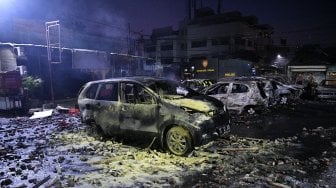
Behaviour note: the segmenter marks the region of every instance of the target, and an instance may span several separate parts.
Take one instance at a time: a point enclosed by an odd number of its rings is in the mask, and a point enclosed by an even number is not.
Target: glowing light
[[[12,0],[0,0],[0,6],[1,8],[5,8],[6,7],[12,3]]]
[[[279,53],[277,56],[278,59],[282,58],[282,57]]]

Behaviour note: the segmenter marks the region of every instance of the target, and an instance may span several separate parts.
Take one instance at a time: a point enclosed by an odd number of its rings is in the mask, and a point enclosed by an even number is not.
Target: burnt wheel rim
[[[170,150],[174,153],[179,155],[183,155],[188,149],[188,146],[187,139],[184,135],[180,133],[176,130],[170,130],[167,135],[167,144]]]

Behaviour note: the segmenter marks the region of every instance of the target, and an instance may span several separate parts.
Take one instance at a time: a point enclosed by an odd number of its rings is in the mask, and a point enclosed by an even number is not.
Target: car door
[[[232,83],[231,82],[232,86],[228,94],[227,101],[228,108],[231,109],[241,111],[247,104],[250,97],[248,93],[249,89],[247,85],[239,83]]]
[[[215,98],[219,100],[225,105],[227,105],[227,101],[228,93],[230,85],[230,83],[220,83],[216,85],[215,86],[210,88],[207,92],[206,94]]]
[[[158,129],[159,118],[158,113],[159,108],[156,97],[147,89],[142,85],[138,83],[132,82],[121,82],[121,101],[119,121],[120,121],[120,129],[123,131],[148,132],[153,133],[157,133]]]
[[[120,131],[119,122],[119,109],[120,111],[119,102],[119,95],[118,82],[106,82],[100,84],[98,93],[96,97],[96,101],[94,114],[96,123],[102,128],[104,132],[110,135],[118,133]]]

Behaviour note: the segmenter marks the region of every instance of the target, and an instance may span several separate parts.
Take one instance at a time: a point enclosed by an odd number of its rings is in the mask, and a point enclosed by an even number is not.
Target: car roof
[[[246,84],[250,84],[258,82],[260,80],[229,80],[225,81],[221,81],[217,82],[217,84],[226,83],[233,83]]]
[[[115,81],[119,82],[122,81],[135,81],[143,83],[153,82],[158,81],[167,81],[176,82],[178,81],[168,79],[166,78],[155,77],[141,76],[135,76],[131,77],[120,77],[104,79],[87,82],[90,84],[99,83]]]
[[[220,78],[219,81],[256,81],[267,80],[267,78],[259,76],[244,76],[240,77],[228,77]]]

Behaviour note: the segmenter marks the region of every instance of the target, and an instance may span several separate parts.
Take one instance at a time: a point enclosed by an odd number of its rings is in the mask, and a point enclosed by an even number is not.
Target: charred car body
[[[316,90],[317,92],[317,99],[321,100],[332,101],[336,101],[336,86],[335,84],[331,84],[335,82],[334,80],[322,80],[317,86]]]
[[[265,93],[267,97],[268,101],[268,105],[277,104],[285,104],[289,102],[287,101],[293,101],[298,100],[302,92],[302,88],[298,87],[294,85],[289,85],[277,80],[270,77],[264,77],[258,76],[260,77],[238,77],[222,79],[224,81],[239,81],[248,83],[249,82],[253,81],[257,83],[258,83],[258,87],[262,86],[263,88],[261,91],[260,89],[262,96],[264,92]]]
[[[122,135],[144,134],[159,138],[161,146],[165,149],[177,155],[185,155],[192,151],[193,148],[207,143],[217,137],[226,136],[229,132],[230,128],[229,121],[229,115],[222,103],[216,99],[196,92],[176,82],[159,78],[143,77],[132,77],[128,78],[116,78],[89,82],[82,87],[78,99],[81,117],[83,122],[96,126],[104,133],[108,135]]]
[[[263,82],[265,82],[265,87],[264,87],[267,94],[270,98],[270,103],[279,104],[284,104],[289,102],[287,101],[293,101],[298,100],[302,92],[302,88],[297,87],[293,85],[289,85],[276,80],[271,79],[267,79]]]
[[[225,104],[229,110],[235,111],[239,113],[246,112],[252,114],[259,110],[265,109],[268,105],[268,100],[263,87],[264,86],[262,82],[252,81],[221,81],[203,90],[202,89],[202,93],[217,98]]]
[[[215,83],[215,81],[210,79],[190,79],[182,81],[182,84],[187,86],[188,87],[196,91],[200,91],[205,88]]]

